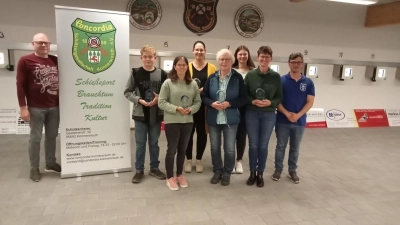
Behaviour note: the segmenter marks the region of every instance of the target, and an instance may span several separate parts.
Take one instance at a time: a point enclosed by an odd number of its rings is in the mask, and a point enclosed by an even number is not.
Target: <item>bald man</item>
[[[34,53],[21,57],[18,63],[17,72],[17,92],[20,109],[20,116],[22,120],[29,121],[30,128],[29,153],[31,167],[30,174],[30,180],[37,182],[41,180],[41,176],[39,168],[40,160],[40,144],[44,125],[45,129],[45,142],[44,146],[45,152],[45,171],[61,173],[61,166],[56,163],[55,153],[56,147],[56,137],[58,136],[59,120],[59,95],[58,70],[57,57],[49,54],[50,46],[50,42],[47,36],[42,33],[38,33],[33,38],[32,44],[34,49]]]

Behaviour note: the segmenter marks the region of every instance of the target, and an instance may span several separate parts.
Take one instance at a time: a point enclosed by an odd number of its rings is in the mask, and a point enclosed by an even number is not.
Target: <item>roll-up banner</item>
[[[55,6],[56,22],[58,64],[59,68],[61,147],[62,178],[127,171],[131,171],[130,133],[129,114],[129,105],[123,94],[129,72],[129,14],[125,12],[119,12],[89,9]]]

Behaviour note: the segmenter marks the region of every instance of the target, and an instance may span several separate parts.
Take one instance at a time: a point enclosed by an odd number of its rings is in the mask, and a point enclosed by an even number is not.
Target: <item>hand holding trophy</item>
[[[182,97],[181,95],[181,100],[182,106],[180,106],[176,109],[182,114],[185,115],[190,114],[191,109],[189,107],[189,97],[185,95],[183,95]]]
[[[256,99],[253,104],[261,108],[263,107],[267,107],[267,106],[271,105],[271,104],[270,100],[266,99],[265,98],[265,91],[261,88],[257,88],[256,91],[256,97],[257,101]]]

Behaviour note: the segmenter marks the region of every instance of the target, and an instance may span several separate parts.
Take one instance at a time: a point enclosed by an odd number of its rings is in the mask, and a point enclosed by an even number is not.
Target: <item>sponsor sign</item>
[[[0,108],[0,134],[14,134],[16,133],[17,117],[17,109],[15,108]]]
[[[354,109],[354,110],[359,127],[385,127],[389,126],[388,119],[384,109]]]
[[[354,127],[358,127],[358,125],[356,117],[354,113],[354,110],[348,109],[330,109],[326,110],[325,115],[325,116],[328,129],[329,128],[341,128]]]
[[[323,108],[312,108],[307,112],[306,127],[307,128],[325,128],[327,127],[326,122],[324,110]]]
[[[386,109],[386,114],[388,119],[389,125],[389,126],[393,127],[391,126],[400,126],[400,109]]]

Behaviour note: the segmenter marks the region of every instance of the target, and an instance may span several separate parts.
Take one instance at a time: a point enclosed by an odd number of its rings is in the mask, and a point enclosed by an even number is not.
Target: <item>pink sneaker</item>
[[[166,184],[170,189],[171,190],[175,190],[173,191],[179,190],[179,187],[177,183],[175,178],[174,177],[170,177],[172,178],[166,180]]]
[[[188,184],[186,180],[183,175],[179,175],[177,178],[177,181],[182,188],[184,188],[188,187]]]

